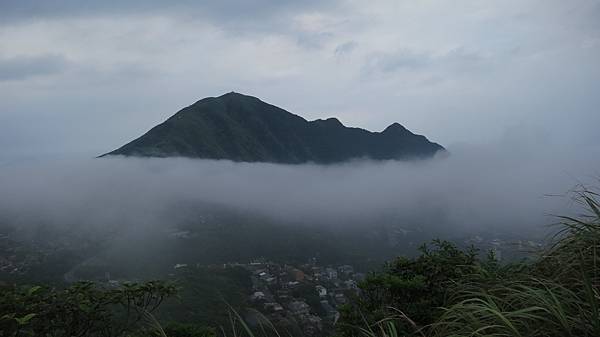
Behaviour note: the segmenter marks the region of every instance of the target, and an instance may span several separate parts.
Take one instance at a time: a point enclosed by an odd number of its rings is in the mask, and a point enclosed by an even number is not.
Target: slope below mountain
[[[232,92],[218,97],[205,98],[181,110],[161,124],[153,128],[145,134],[120,148],[104,155],[118,155],[148,157],[183,157],[217,159],[224,159],[247,162],[267,162],[296,164],[309,162],[322,163],[335,163],[357,158],[368,158],[376,160],[421,158],[433,156],[437,152],[445,149],[441,146],[429,141],[423,136],[414,134],[395,122],[382,132],[371,132],[363,129],[346,127],[335,118],[323,120],[308,121],[301,117],[252,97]]]

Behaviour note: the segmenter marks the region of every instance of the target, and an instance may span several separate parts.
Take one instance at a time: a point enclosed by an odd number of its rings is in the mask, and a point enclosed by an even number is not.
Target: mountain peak
[[[213,102],[217,102],[220,101],[224,102],[241,101],[261,101],[256,97],[232,91],[223,94],[219,96],[211,97],[207,97],[199,100],[195,102],[192,106],[199,104],[209,104]]]
[[[376,160],[403,159],[418,157],[429,157],[444,149],[440,145],[430,142],[425,137],[415,135],[396,122],[381,133],[367,131],[363,129],[345,127],[337,118],[332,118],[310,121],[254,97],[230,91],[222,96],[203,99],[175,114],[176,118],[171,118],[153,128],[145,134],[120,148],[107,154],[144,157],[187,157],[252,162],[269,162],[293,164],[310,162],[319,163],[333,163],[346,161],[355,158],[368,158]],[[381,137],[382,133],[393,137]]]
[[[331,118],[323,119],[318,119],[312,122],[315,123],[325,125],[340,127],[345,127],[338,118],[333,117],[329,117]]]
[[[255,97],[243,94],[233,91],[231,91],[220,96],[217,98],[251,98],[258,99]]]
[[[401,133],[410,132],[410,131],[400,124],[396,122],[394,122],[383,130],[382,133]]]

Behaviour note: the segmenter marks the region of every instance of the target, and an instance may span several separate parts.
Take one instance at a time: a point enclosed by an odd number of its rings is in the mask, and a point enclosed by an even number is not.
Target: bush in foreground
[[[55,337],[100,336],[112,337],[125,336],[140,330],[144,330],[145,322],[147,315],[157,309],[164,300],[177,292],[174,285],[159,281],[151,281],[144,283],[128,283],[114,289],[108,289],[99,287],[90,282],[81,282],[61,290],[48,287],[36,286],[32,287],[6,286],[0,290],[0,326],[1,336],[50,336]]]
[[[467,258],[462,264],[460,256],[471,257],[470,252],[459,253],[454,246],[447,244],[439,245],[433,253],[425,251],[421,256],[410,260],[401,259],[392,264],[401,268],[388,268],[366,280],[361,286],[364,293],[343,312],[339,333],[345,336],[429,336],[433,337],[464,336],[542,336],[546,337],[581,336],[600,336],[600,206],[597,193],[587,190],[578,192],[575,200],[585,207],[586,212],[578,217],[561,217],[560,228],[549,247],[541,252],[534,262],[501,265],[491,256],[484,260]],[[429,266],[421,266],[419,262],[428,260]]]

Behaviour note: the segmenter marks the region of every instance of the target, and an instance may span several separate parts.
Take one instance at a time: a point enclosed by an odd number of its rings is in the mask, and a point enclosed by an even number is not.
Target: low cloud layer
[[[382,162],[360,161],[330,166],[257,164],[185,159],[137,159],[116,157],[83,161],[57,161],[50,163],[5,164],[0,171],[0,213],[6,221],[23,227],[49,223],[107,230],[140,229],[151,226],[170,227],[180,216],[173,211],[200,204],[221,205],[264,215],[283,225],[298,224],[378,226],[381,221],[397,221],[397,225],[411,227],[424,226],[430,230],[448,233],[466,230],[472,233],[488,230],[520,234],[546,230],[544,226],[555,221],[549,214],[565,214],[574,211],[568,198],[553,195],[566,193],[577,183],[593,183],[600,163],[600,147],[582,148],[576,153],[560,147],[533,148],[516,143],[482,147],[461,147],[453,149],[451,155],[417,162]]]

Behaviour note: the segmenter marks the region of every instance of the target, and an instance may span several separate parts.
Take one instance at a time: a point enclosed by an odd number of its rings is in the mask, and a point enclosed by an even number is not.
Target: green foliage
[[[576,194],[575,200],[585,207],[587,212],[577,217],[559,217],[562,221],[552,245],[542,251],[538,259],[528,264],[523,263],[499,265],[492,253],[482,262],[469,253],[464,253],[470,263],[453,265],[452,261],[464,256],[453,249],[448,249],[452,254],[433,254],[424,250],[420,257],[411,260],[401,259],[396,261],[396,269],[387,267],[384,272],[376,274],[361,285],[363,293],[342,316],[342,323],[353,323],[353,329],[340,329],[341,334],[349,336],[360,335],[371,337],[380,336],[392,337],[417,335],[434,337],[461,336],[477,337],[490,336],[513,336],[517,337],[534,336],[554,337],[571,336],[600,336],[600,255],[600,205],[595,192],[583,189]],[[433,265],[422,269],[417,261],[427,261]],[[384,312],[378,316],[369,315],[364,312]],[[399,297],[403,298],[394,302],[389,300]],[[358,319],[363,319],[362,324],[356,323]]]
[[[413,259],[400,257],[386,265],[381,272],[373,273],[360,283],[361,295],[343,309],[341,319],[340,330],[343,334],[352,335],[356,333],[356,326],[362,326],[366,322],[375,322],[397,313],[395,308],[400,309],[411,321],[406,320],[399,328],[401,332],[414,331],[414,324],[421,326],[432,323],[442,312],[437,308],[445,304],[446,289],[454,281],[470,273],[477,260],[475,250],[462,251],[452,244],[446,241],[434,240],[432,249],[424,244],[420,249],[421,254]]]
[[[90,282],[77,283],[65,289],[60,290],[43,286],[26,287],[6,286],[1,289],[0,298],[0,312],[5,313],[0,319],[0,330],[3,336],[112,336],[122,336],[138,328],[146,313],[156,310],[166,298],[172,296],[177,292],[174,285],[158,281],[152,281],[144,283],[129,283],[114,289],[103,289]]]

